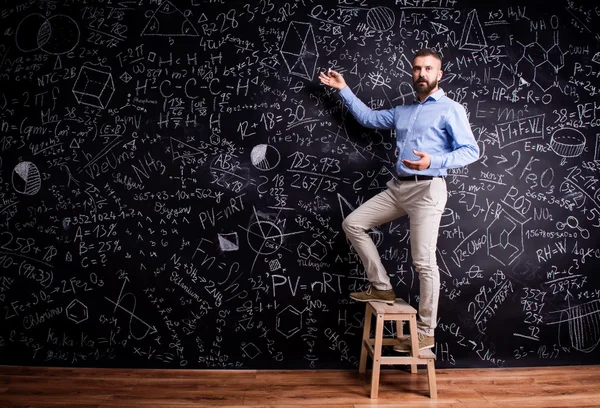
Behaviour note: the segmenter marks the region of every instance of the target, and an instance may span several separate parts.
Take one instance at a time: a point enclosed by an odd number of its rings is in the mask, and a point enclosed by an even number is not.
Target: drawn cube
[[[115,88],[111,74],[88,66],[82,66],[79,73],[76,81],[73,87],[73,92],[77,101],[81,104],[89,105],[101,109],[103,109],[107,107],[114,93]]]

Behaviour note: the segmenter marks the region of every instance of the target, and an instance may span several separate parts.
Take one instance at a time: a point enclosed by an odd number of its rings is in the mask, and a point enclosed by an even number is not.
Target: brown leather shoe
[[[421,333],[417,333],[418,341],[418,345],[420,350],[428,349],[433,348],[435,343],[434,336],[426,336]],[[409,336],[401,340],[399,344],[393,347],[394,351],[399,352],[411,352],[411,348],[412,348],[410,336]]]
[[[380,291],[375,288],[371,286],[366,291],[360,292],[356,292],[350,293],[350,298],[357,301],[362,302],[367,302],[371,301],[380,302],[386,303],[391,305],[394,304],[396,297],[394,290],[386,291]]]

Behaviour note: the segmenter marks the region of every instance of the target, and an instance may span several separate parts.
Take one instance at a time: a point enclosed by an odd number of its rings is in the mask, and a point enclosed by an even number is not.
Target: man
[[[411,105],[400,106],[387,110],[372,110],[357,98],[346,84],[342,75],[335,71],[321,72],[319,76],[321,83],[338,90],[341,97],[359,123],[365,127],[381,129],[395,129],[398,159],[395,168],[395,177],[387,183],[387,189],[370,199],[346,217],[342,225],[347,237],[360,257],[370,284],[369,290],[350,294],[351,298],[359,302],[376,301],[393,304],[396,297],[388,275],[382,264],[376,247],[367,232],[372,228],[405,215],[410,217],[410,242],[412,259],[420,280],[420,294],[417,326],[420,350],[434,347],[434,330],[436,326],[440,281],[436,257],[436,248],[440,222],[447,199],[447,193],[445,179],[446,169],[462,167],[479,159],[479,149],[470,127],[464,106],[448,98],[438,84],[442,76],[442,63],[440,55],[432,49],[422,49],[414,55],[412,70],[413,87],[417,97]],[[409,338],[393,348],[398,352],[408,352],[411,348]]]

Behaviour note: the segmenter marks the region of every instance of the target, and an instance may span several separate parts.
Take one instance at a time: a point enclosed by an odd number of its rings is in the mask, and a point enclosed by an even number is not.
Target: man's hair
[[[414,58],[418,57],[431,56],[439,60],[440,62],[440,67],[442,64],[442,59],[439,53],[433,49],[429,48],[424,48],[417,51],[417,52],[414,57]]]

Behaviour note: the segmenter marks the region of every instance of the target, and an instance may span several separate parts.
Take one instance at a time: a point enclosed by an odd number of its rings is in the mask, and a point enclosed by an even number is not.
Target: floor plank
[[[245,370],[172,370],[30,367],[0,366],[0,408],[123,408],[127,407],[156,408],[369,408],[377,407],[400,408],[434,407],[439,408],[516,408],[600,407],[600,366],[583,366],[487,369],[436,369],[438,393],[438,399],[430,400],[426,372],[423,368],[416,375],[401,369],[386,369],[381,372],[378,399],[370,399],[370,374],[360,374],[355,370],[297,370],[291,371]]]

